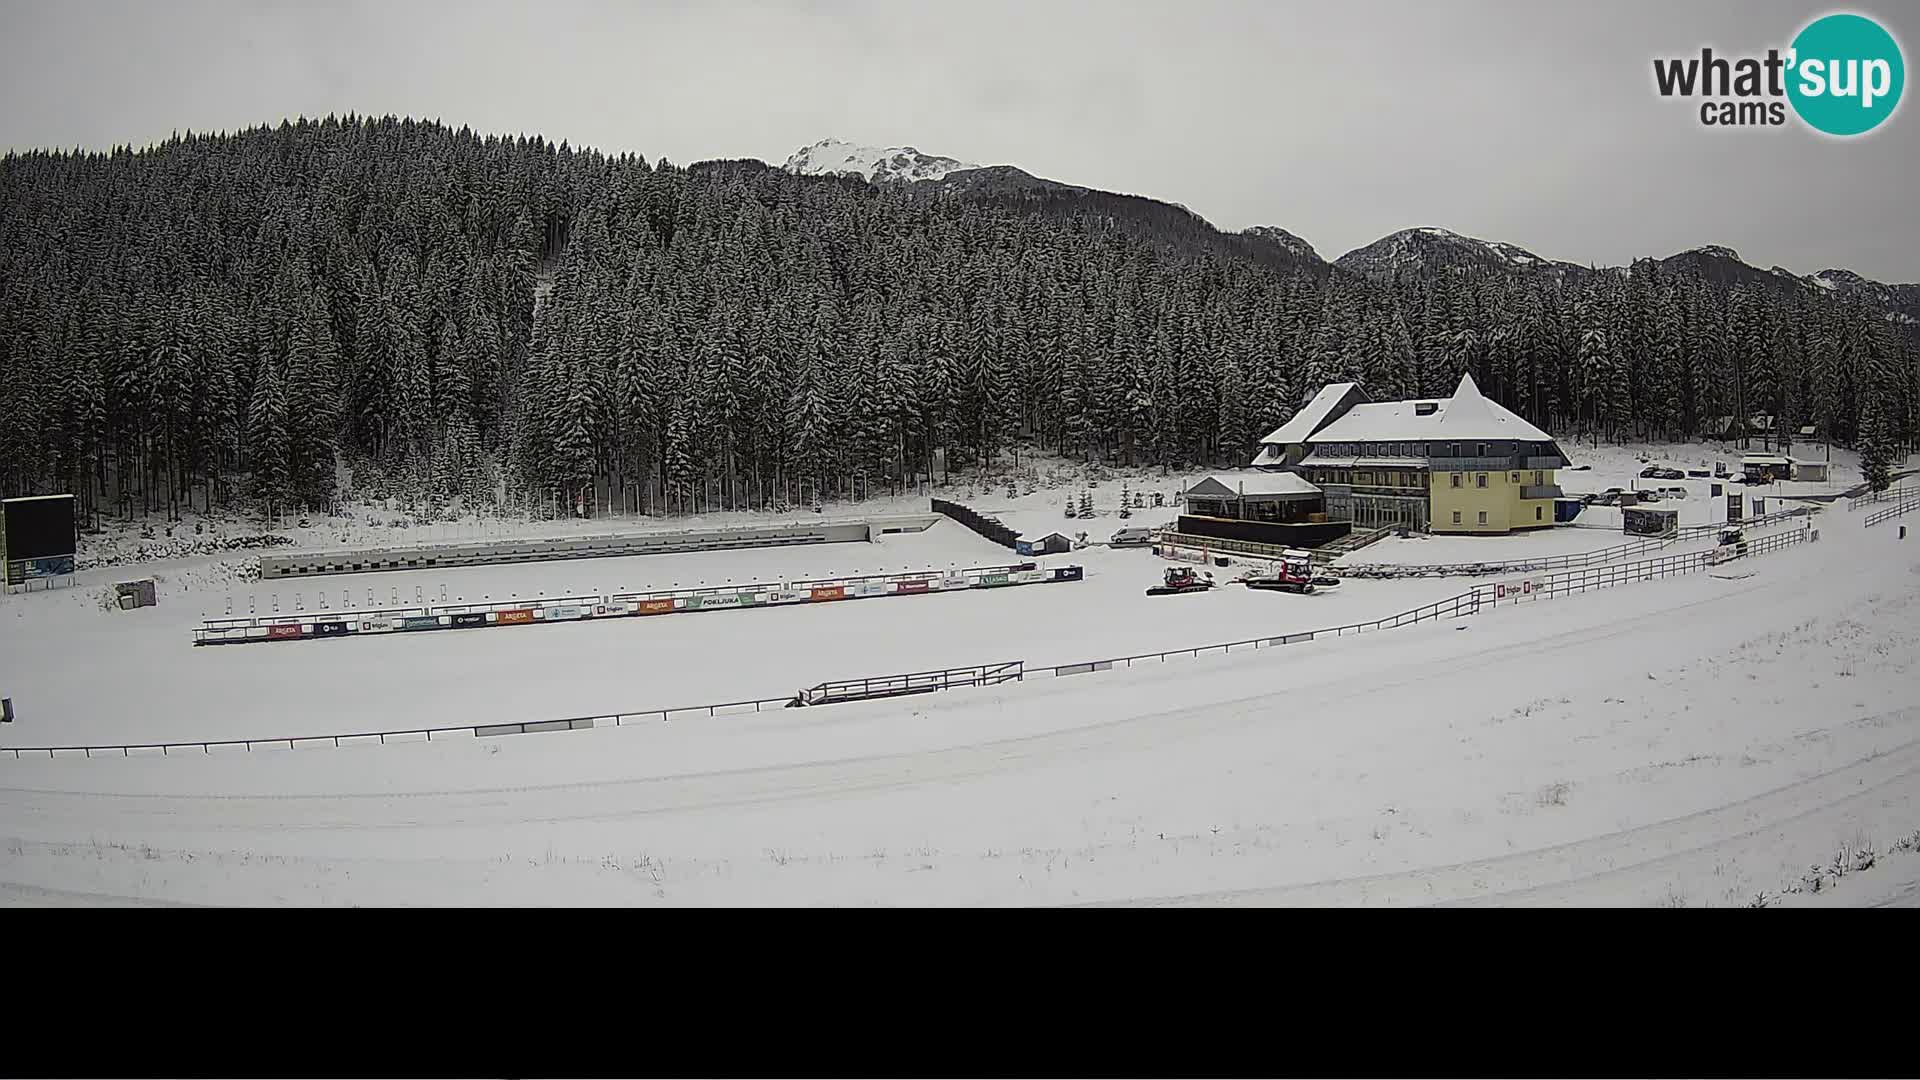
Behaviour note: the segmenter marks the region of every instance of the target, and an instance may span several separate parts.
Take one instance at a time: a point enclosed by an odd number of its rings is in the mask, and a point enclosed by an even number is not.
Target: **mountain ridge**
[[[1238,255],[1281,270],[1306,270],[1320,276],[1339,271],[1377,281],[1408,272],[1472,271],[1548,277],[1577,282],[1597,274],[1631,275],[1634,266],[1651,263],[1668,272],[1692,273],[1722,285],[1748,284],[1776,288],[1786,285],[1868,300],[1886,307],[1900,322],[1920,322],[1920,284],[1885,283],[1840,267],[1802,275],[1777,265],[1767,270],[1745,262],[1734,247],[1709,242],[1662,257],[1644,256],[1622,266],[1587,265],[1544,257],[1518,245],[1466,235],[1440,226],[1424,225],[1397,230],[1329,260],[1296,233],[1278,225],[1254,225],[1236,232],[1219,229],[1201,215],[1176,202],[1046,179],[1009,164],[977,165],[907,147],[872,147],[826,138],[796,151],[781,168],[800,175],[854,176],[875,184],[899,183],[924,196],[1030,206],[1045,211],[1115,211],[1115,222],[1140,232],[1192,232],[1184,246]]]

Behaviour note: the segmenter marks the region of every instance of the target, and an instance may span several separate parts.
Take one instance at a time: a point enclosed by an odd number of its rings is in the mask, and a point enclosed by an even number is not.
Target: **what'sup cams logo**
[[[1845,13],[1825,15],[1802,28],[1787,49],[1769,48],[1764,57],[1724,57],[1705,47],[1698,56],[1653,60],[1655,85],[1661,97],[1699,99],[1698,122],[1708,127],[1773,127],[1787,124],[1788,105],[1804,124],[1828,136],[1859,136],[1880,127],[1896,110],[1904,88],[1904,59],[1898,43],[1884,27],[1866,16]]]

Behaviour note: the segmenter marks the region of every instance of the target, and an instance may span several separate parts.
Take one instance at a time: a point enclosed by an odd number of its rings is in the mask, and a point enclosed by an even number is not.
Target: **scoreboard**
[[[4,586],[23,585],[35,579],[68,576],[74,573],[77,542],[75,499],[71,493],[0,500],[0,558],[4,558]]]

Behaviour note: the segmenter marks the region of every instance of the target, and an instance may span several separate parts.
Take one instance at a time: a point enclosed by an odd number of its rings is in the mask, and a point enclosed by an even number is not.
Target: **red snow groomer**
[[[1213,588],[1215,583],[1210,573],[1206,573],[1204,577],[1195,573],[1193,568],[1182,566],[1169,568],[1165,571],[1162,585],[1148,588],[1145,593],[1150,596],[1167,595],[1204,591]]]
[[[1267,591],[1282,591],[1303,594],[1313,593],[1316,586],[1310,554],[1300,551],[1285,551],[1268,574],[1244,579],[1246,588]]]

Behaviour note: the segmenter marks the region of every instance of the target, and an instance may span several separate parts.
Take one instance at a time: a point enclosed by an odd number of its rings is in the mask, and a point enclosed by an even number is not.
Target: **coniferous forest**
[[[1689,438],[1728,416],[1770,414],[1884,463],[1920,441],[1920,357],[1913,325],[1865,298],[1806,287],[1795,279],[1727,284],[1641,262],[1623,270],[1531,274],[1466,268],[1378,277],[1278,268],[1127,227],[1100,213],[1062,214],[857,180],[795,176],[750,160],[679,166],[407,120],[349,117],[174,139],[142,151],[9,154],[0,172],[0,493],[76,492],[87,514],[121,516],[331,499],[344,464],[357,485],[485,503],[502,497],[663,514],[709,506],[787,506],[896,489],[972,464],[1004,469],[1031,449],[1124,463],[1239,464],[1323,382],[1354,379],[1375,399],[1446,394],[1469,371],[1486,394],[1565,438]]]

